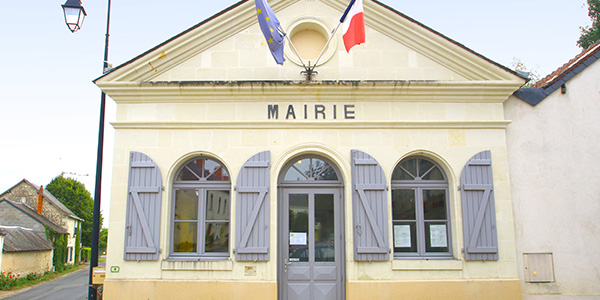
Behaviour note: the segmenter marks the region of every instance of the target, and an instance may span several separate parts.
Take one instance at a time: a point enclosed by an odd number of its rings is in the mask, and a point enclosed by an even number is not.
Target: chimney
[[[38,203],[37,210],[38,214],[42,214],[43,197],[43,193],[44,189],[43,186],[40,186],[40,190],[38,194]]]

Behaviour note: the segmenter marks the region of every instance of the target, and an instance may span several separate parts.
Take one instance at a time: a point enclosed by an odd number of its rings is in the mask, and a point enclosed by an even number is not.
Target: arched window
[[[313,157],[308,157],[304,158],[300,158],[293,163],[286,171],[282,182],[294,182],[317,181],[339,181],[338,176],[335,171],[329,163],[319,158]]]
[[[229,173],[225,167],[217,161],[206,157],[198,157],[184,164],[177,172],[173,183],[171,256],[177,256],[188,257],[192,256],[213,257],[227,257],[229,253],[230,211],[229,200],[231,185]]]
[[[392,188],[392,199],[394,246],[394,254],[396,258],[407,257],[421,257],[425,258],[434,257],[451,257],[450,214],[448,199],[448,181],[444,172],[435,162],[423,157],[410,157],[400,162],[393,171],[391,184]]]

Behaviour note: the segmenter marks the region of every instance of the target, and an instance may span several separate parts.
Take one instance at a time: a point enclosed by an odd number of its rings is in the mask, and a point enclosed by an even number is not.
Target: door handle
[[[285,259],[284,264],[284,273],[287,273],[288,270],[288,266],[292,264],[292,262],[291,262],[287,259]]]

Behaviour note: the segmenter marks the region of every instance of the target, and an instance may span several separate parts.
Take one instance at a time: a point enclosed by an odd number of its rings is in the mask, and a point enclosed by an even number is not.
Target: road
[[[89,268],[85,268],[80,270],[73,272],[51,281],[42,283],[26,290],[5,298],[0,297],[5,300],[35,300],[39,299],[48,300],[82,300],[87,299],[88,291]]]

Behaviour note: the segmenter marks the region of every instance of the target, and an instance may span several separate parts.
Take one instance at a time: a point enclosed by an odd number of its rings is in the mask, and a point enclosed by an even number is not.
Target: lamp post
[[[84,19],[87,15],[84,8],[81,5],[81,0],[66,0],[68,1],[64,4],[62,6],[64,12],[65,22],[70,30],[74,33],[80,29],[83,23]]]
[[[96,300],[96,287],[92,284],[93,272],[93,268],[98,266],[98,248],[100,225],[101,182],[102,176],[103,143],[104,139],[105,104],[106,100],[106,94],[101,92],[100,114],[98,140],[96,173],[92,233],[91,258],[90,264],[89,281],[88,300]],[[86,14],[80,0],[67,0],[63,7],[65,18],[65,22],[69,28],[73,33],[80,29]],[[108,0],[107,19],[103,65],[103,73],[107,73],[109,70],[108,57],[109,37],[111,0]]]

